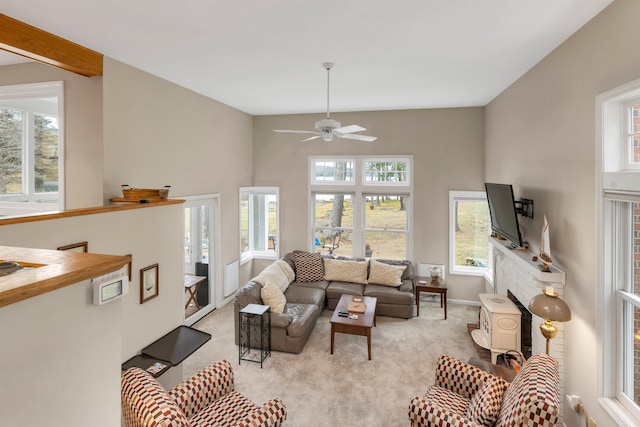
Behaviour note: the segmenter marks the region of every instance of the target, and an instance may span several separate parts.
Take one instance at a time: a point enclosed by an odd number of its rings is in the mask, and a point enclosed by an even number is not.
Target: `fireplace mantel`
[[[538,265],[541,261],[531,261],[535,254],[528,250],[520,249],[512,249],[508,247],[509,243],[510,242],[490,237],[489,240],[493,247],[495,249],[504,254],[518,264],[520,268],[534,279],[540,282],[547,282],[558,283],[564,285],[565,283],[565,272],[552,265],[550,268],[551,272],[543,272]]]

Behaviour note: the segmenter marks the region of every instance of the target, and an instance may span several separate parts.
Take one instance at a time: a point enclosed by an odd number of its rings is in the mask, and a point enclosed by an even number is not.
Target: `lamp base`
[[[558,332],[557,328],[550,320],[546,320],[540,324],[540,329],[541,333],[546,339],[546,354],[549,354],[550,348],[550,340],[556,336]]]

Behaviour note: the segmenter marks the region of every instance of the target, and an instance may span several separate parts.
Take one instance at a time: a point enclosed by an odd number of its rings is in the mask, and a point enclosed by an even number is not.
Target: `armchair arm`
[[[432,402],[423,397],[414,397],[411,402],[409,409],[409,418],[411,422],[411,427],[436,427],[445,425],[452,427],[483,427],[480,425],[462,417],[458,414],[450,411],[446,408]]]
[[[286,420],[287,414],[285,404],[278,398],[271,400],[249,414],[241,421],[235,427],[276,427],[281,425]]]
[[[206,367],[186,380],[174,387],[169,393],[188,419],[192,418],[196,414],[216,400],[234,390],[234,380],[232,368],[228,361],[221,360]]]

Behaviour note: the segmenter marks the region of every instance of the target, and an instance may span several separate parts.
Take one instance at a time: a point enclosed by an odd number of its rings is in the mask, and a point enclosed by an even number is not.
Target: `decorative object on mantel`
[[[550,286],[546,286],[542,293],[532,298],[528,306],[529,311],[545,320],[540,325],[540,330],[542,334],[546,339],[546,353],[549,354],[550,340],[556,336],[558,331],[557,327],[552,322],[557,321],[563,322],[571,320],[571,312],[567,304],[559,297],[557,292]]]
[[[549,268],[552,264],[549,235],[549,225],[547,219],[545,214],[543,220],[543,224],[541,236],[540,247],[540,252],[539,257],[543,263],[540,266],[543,272],[550,272],[550,268]]]

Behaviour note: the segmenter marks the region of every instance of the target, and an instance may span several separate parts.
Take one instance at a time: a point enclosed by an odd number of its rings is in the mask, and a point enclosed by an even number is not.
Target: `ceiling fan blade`
[[[354,133],[355,132],[365,131],[367,129],[357,125],[351,125],[347,126],[344,126],[333,130],[337,133],[340,134]]]
[[[299,142],[304,142],[316,139],[321,137],[321,135],[315,135],[317,136],[313,136],[302,140]]]
[[[273,130],[274,132],[285,133],[296,133],[311,134],[315,134],[316,132],[317,131],[298,130]]]
[[[338,135],[339,137],[347,139],[358,140],[362,141],[371,142],[375,141],[378,137],[364,135],[354,134],[345,134],[343,135]]]

